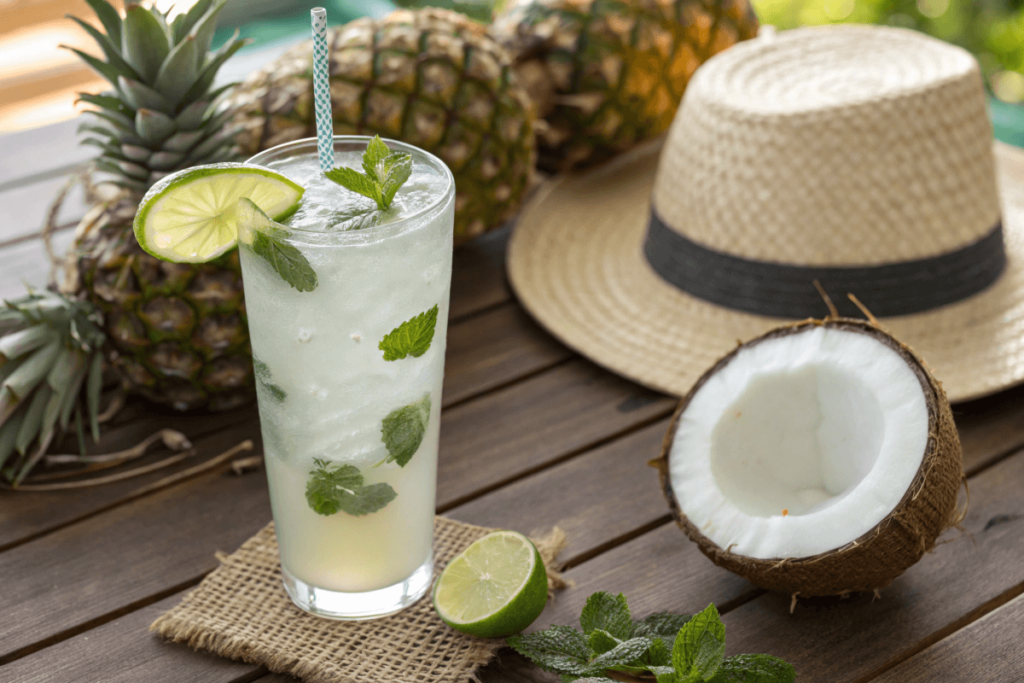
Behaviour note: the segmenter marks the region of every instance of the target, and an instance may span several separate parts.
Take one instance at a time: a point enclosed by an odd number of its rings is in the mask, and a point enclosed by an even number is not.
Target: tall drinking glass
[[[439,159],[414,147],[386,140],[391,150],[412,154],[413,172],[386,212],[375,214],[380,224],[353,229],[377,207],[373,202],[326,179],[319,170],[315,138],[274,147],[248,160],[287,176],[306,189],[298,211],[284,222],[289,231],[283,242],[300,251],[316,273],[318,284],[312,292],[293,289],[244,238],[239,241],[269,488],[285,587],[298,607],[321,616],[342,619],[366,619],[394,613],[418,600],[430,586],[439,422],[451,274],[455,185],[450,171]],[[361,158],[371,138],[339,135],[335,140],[336,164],[361,170]]]

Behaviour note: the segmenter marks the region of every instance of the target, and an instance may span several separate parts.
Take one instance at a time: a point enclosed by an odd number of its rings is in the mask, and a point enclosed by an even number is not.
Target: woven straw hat
[[[1024,150],[993,143],[979,68],[968,52],[923,35],[901,29],[848,25],[798,29],[741,43],[709,60],[693,77],[668,137],[587,173],[555,179],[542,187],[520,216],[508,253],[509,280],[526,309],[559,339],[609,369],[658,390],[682,395],[713,362],[738,344],[790,319],[826,316],[828,311],[813,282],[818,279],[844,314],[861,316],[845,297],[852,292],[897,336],[925,358],[953,401],[979,397],[1024,381]]]

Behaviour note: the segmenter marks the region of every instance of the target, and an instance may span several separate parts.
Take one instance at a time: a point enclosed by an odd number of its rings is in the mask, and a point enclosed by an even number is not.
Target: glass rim
[[[297,234],[312,235],[333,240],[347,237],[361,241],[358,237],[365,238],[384,232],[395,233],[404,232],[401,228],[426,215],[439,210],[443,210],[448,203],[454,201],[455,191],[455,181],[454,176],[447,164],[435,155],[423,149],[401,141],[382,137],[381,139],[394,151],[401,151],[421,155],[434,166],[441,170],[447,181],[446,187],[439,194],[437,199],[414,213],[394,221],[360,230],[332,231],[288,226],[289,230]],[[307,137],[280,144],[257,153],[244,162],[270,169],[266,164],[278,157],[283,158],[291,152],[293,157],[306,152],[316,155],[318,151],[318,139],[314,137]],[[365,135],[333,135],[333,141],[336,149],[339,142],[346,142],[367,145],[374,137]]]

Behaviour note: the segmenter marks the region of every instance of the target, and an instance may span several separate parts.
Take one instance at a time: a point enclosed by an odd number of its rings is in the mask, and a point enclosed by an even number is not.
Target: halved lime
[[[545,607],[547,598],[547,576],[542,558],[530,540],[521,534],[510,531],[497,531],[479,539],[452,560],[440,575],[433,592],[434,607],[441,619],[455,629],[475,636],[488,638],[509,636],[525,629],[538,617]]]
[[[258,166],[234,163],[225,163],[189,168],[166,177],[153,186],[143,198],[134,221],[135,236],[143,249],[155,257],[172,262],[200,263],[213,260],[237,245],[238,233],[234,212],[239,198],[248,198],[273,220],[282,220],[295,211],[304,192],[303,188],[284,176]]]

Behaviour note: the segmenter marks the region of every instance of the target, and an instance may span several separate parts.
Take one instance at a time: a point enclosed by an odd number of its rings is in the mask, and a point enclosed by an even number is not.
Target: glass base
[[[403,581],[377,590],[358,592],[344,592],[319,588],[308,584],[293,576],[282,566],[283,582],[288,594],[297,607],[309,613],[320,617],[338,620],[365,620],[383,617],[396,613],[412,605],[425,595],[432,582],[433,560],[432,555],[411,575]]]

